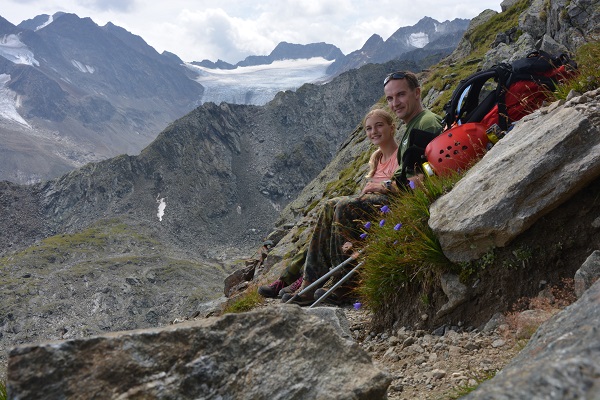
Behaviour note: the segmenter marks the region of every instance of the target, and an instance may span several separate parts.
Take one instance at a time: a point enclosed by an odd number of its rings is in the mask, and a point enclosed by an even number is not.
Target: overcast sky
[[[458,18],[473,18],[486,9],[500,11],[501,0],[379,0],[375,1],[359,0],[266,0],[256,1],[232,0],[2,0],[0,15],[15,25],[41,14],[51,14],[61,11],[77,14],[80,18],[89,17],[100,26],[110,22],[140,36],[160,53],[165,50],[176,54],[185,61],[222,60],[234,64],[250,55],[268,55],[278,43],[283,41],[300,44],[323,42],[335,45],[345,54],[359,49],[372,34],[379,34],[385,40],[401,27],[413,25],[426,15],[441,22]]]

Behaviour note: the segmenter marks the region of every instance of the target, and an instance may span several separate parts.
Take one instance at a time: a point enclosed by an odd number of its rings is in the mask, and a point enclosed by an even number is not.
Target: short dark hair
[[[407,71],[396,71],[387,75],[384,81],[384,87],[390,80],[399,79],[406,79],[408,83],[411,90],[414,90],[420,86],[417,76],[413,72]]]

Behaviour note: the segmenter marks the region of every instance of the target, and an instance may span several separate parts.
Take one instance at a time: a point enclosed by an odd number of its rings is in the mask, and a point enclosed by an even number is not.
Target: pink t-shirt
[[[399,167],[397,156],[398,148],[391,157],[385,162],[379,162],[375,171],[375,172],[371,178],[371,182],[380,183],[386,180],[390,180],[395,172]]]

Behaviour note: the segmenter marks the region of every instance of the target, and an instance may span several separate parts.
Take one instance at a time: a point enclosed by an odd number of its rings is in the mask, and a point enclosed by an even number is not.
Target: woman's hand
[[[377,182],[368,181],[362,191],[362,194],[369,193],[389,193],[391,190],[391,186],[389,187],[385,185],[385,182]]]

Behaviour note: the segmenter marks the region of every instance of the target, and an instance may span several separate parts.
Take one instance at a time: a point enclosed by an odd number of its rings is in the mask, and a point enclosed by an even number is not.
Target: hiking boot
[[[284,288],[285,286],[285,282],[279,279],[267,286],[260,286],[258,289],[258,294],[264,297],[272,298],[276,298],[278,295],[280,290]]]
[[[330,293],[318,304],[328,304],[339,305],[343,302],[342,301],[339,296],[336,295],[335,291]],[[326,288],[320,288],[315,291],[314,296],[314,300],[317,300],[330,291],[330,289]]]
[[[287,303],[290,299],[295,298],[289,303],[292,304],[296,304],[302,306],[306,306],[311,305],[314,301],[314,294],[310,293],[299,295],[296,293],[285,293],[282,297],[282,303]]]
[[[295,293],[301,286],[302,284],[303,278],[301,275],[298,279],[288,286],[287,286],[283,288],[279,291],[279,297],[283,297],[284,296],[282,295]]]

